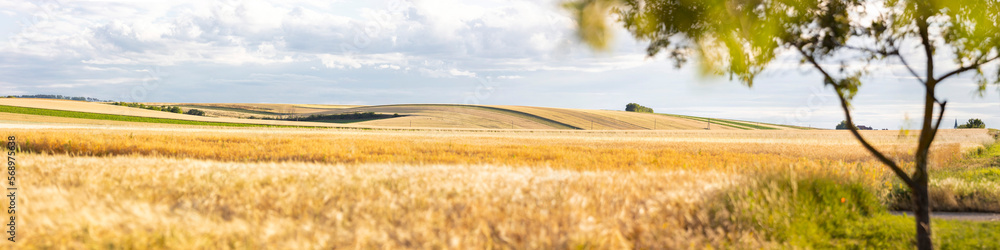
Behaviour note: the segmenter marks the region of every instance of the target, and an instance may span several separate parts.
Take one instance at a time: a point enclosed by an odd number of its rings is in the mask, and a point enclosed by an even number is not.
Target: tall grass
[[[96,156],[140,154],[229,161],[294,161],[340,163],[458,164],[496,164],[516,166],[542,166],[579,170],[687,169],[694,170],[739,168],[750,169],[794,165],[824,166],[837,162],[856,162],[868,165],[875,164],[865,149],[845,146],[854,142],[831,140],[821,145],[813,138],[780,137],[776,134],[748,134],[746,138],[679,138],[666,135],[660,138],[644,136],[618,136],[614,134],[512,134],[508,135],[454,132],[377,132],[331,131],[305,132],[290,131],[267,133],[246,130],[214,131],[163,131],[68,130],[38,131],[25,130],[14,133],[23,140],[21,148],[30,152],[63,153]],[[951,160],[959,151],[959,145],[942,143],[936,150],[935,164],[943,164]],[[898,157],[907,157],[906,141],[896,142],[893,136],[893,142],[881,145]]]
[[[742,188],[725,190],[726,201],[717,203],[709,203],[709,207],[715,214],[729,215],[715,224],[726,225],[730,231],[746,231],[762,233],[762,241],[779,243],[784,248],[822,249],[839,248],[866,249],[912,249],[914,245],[913,230],[916,222],[910,217],[889,214],[879,194],[885,193],[879,187],[870,185],[869,179],[862,176],[815,172],[811,174],[797,177],[795,173],[780,173],[774,172],[760,178],[750,179]],[[1000,249],[1000,222],[967,222],[935,219],[932,224],[936,246],[943,249]]]
[[[932,169],[930,177],[929,190],[931,205],[936,211],[957,211],[990,212],[1000,213],[1000,143],[994,143],[986,147],[978,148],[968,153],[965,158],[950,165]],[[908,190],[899,184],[894,184],[892,191],[892,205],[893,209],[910,210],[912,205]]]
[[[24,237],[19,247],[42,248],[436,248],[819,248],[854,246],[861,248],[908,248],[913,220],[886,214],[886,202],[892,193],[893,176],[861,149],[850,135],[836,131],[781,131],[606,133],[552,132],[505,133],[420,131],[368,131],[215,129],[131,130],[38,130],[12,129],[6,132],[17,136],[21,154],[22,188],[33,192],[24,196]],[[990,137],[981,131],[943,131],[933,152],[935,169],[948,169],[971,146]],[[999,229],[998,223],[975,224],[977,230],[963,229],[952,222],[934,221],[941,247],[999,247],[974,237],[997,235],[978,231]],[[876,131],[865,135],[893,157],[906,158],[914,140]],[[966,230],[966,235],[946,230]]]
[[[754,246],[763,244],[747,232],[703,233],[715,227],[701,208],[706,197],[737,182],[740,177],[711,171],[626,172],[614,171],[578,171],[477,165],[435,165],[419,166],[376,164],[352,165],[332,165],[301,163],[234,163],[153,157],[80,157],[33,154],[23,156],[24,189],[33,191],[24,197],[24,235],[18,245],[25,248],[280,248],[297,249],[330,248],[676,248],[731,245],[734,241]]]

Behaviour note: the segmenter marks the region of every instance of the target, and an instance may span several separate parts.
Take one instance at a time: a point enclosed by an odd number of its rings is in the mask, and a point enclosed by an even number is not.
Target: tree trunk
[[[933,248],[931,239],[930,212],[928,188],[926,175],[923,177],[919,177],[914,181],[918,182],[913,191],[913,200],[915,203],[915,211],[917,235],[917,247],[921,250],[929,250]]]

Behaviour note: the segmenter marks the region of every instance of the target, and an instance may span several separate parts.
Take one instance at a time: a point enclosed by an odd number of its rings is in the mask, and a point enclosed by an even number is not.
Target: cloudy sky
[[[750,88],[724,78],[700,76],[693,65],[679,69],[663,58],[648,58],[644,55],[645,43],[632,40],[627,33],[619,32],[611,52],[594,53],[575,39],[572,20],[556,1],[467,1],[451,0],[429,1],[186,1],[0,1],[0,95],[56,94],[135,102],[238,102],[344,104],[448,103],[515,105],[621,110],[628,102],[637,102],[661,112],[832,128],[843,118],[832,90],[823,87],[817,74],[797,64],[797,58],[785,57]],[[919,83],[889,64],[865,82],[855,104],[858,123],[880,128],[899,129],[909,117],[915,129],[921,114]],[[978,97],[968,75],[951,79],[940,88],[940,96],[949,101],[946,125],[976,117],[981,118],[991,127],[1000,127],[1000,94],[992,87],[984,98]]]

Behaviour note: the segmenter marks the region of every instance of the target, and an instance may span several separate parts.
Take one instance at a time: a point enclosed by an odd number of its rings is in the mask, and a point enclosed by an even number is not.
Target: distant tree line
[[[205,112],[200,110],[194,109],[190,109],[185,112],[183,109],[178,106],[170,106],[162,105],[158,106],[152,105],[146,105],[142,103],[113,102],[112,105],[124,106],[128,107],[139,108],[157,111],[161,111],[181,114],[181,113],[185,114],[192,115],[204,116]]]
[[[626,111],[634,112],[653,113],[654,113],[654,109],[650,108],[640,105],[636,103],[630,103],[626,105]]]
[[[282,118],[260,117],[248,117],[251,119],[276,120],[301,121],[308,121],[331,120],[350,120],[373,119],[377,119],[395,117],[399,117],[399,114],[383,114],[372,112],[355,112],[353,113],[347,113],[323,115],[319,115],[313,114],[314,115],[305,116]]]
[[[972,118],[974,119],[969,119],[967,123],[958,126],[956,127],[960,129],[975,128],[984,128],[986,127],[985,123],[981,120],[977,118]]]
[[[184,114],[192,115],[203,116],[205,115],[205,112],[197,109],[190,109],[186,111],[185,110]]]
[[[9,95],[4,98],[30,98],[53,99],[74,100],[78,101],[99,102],[112,102],[109,100],[104,100],[88,97],[78,97],[58,95],[50,95],[41,94],[37,95]]]
[[[846,120],[842,120],[835,128],[838,130],[846,130],[850,129],[850,126],[849,128]],[[873,128],[868,126],[862,125],[854,126],[852,123],[851,127],[852,126],[858,130],[873,130]]]

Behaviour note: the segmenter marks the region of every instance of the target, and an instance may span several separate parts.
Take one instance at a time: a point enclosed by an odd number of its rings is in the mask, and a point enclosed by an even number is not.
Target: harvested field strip
[[[580,112],[589,113],[631,124],[640,127],[640,130],[699,130],[704,128],[702,123],[695,120],[677,117],[666,116],[649,113],[630,112],[624,111],[602,110],[577,110]]]
[[[778,130],[778,128],[771,127],[758,125],[745,122],[738,122],[733,120],[719,119],[719,121],[725,123],[729,123],[735,125],[752,128],[762,130]]]
[[[740,126],[734,124],[728,123],[723,123],[719,120],[717,119],[712,119],[697,117],[681,115],[669,114],[659,114],[661,115],[677,117],[706,122],[713,124],[744,130],[751,130],[751,128]]]
[[[787,128],[805,130],[815,129],[816,128],[811,128],[791,125],[777,124],[767,123],[752,121],[739,120],[729,119],[723,119],[723,120],[742,123],[767,127],[771,127],[773,129],[780,129]]]
[[[219,126],[240,127],[299,127],[301,126],[272,125],[253,124],[241,123],[210,122],[175,119],[144,117],[94,113],[46,109],[0,105],[0,112],[22,114],[50,116],[58,117],[116,121],[135,122],[171,124],[190,125]]]
[[[287,115],[287,113],[281,113],[265,111],[245,109],[229,107],[217,106],[200,105],[180,104],[175,104],[178,106],[183,108],[206,109],[226,111],[244,113],[250,114],[265,115],[272,115],[276,116],[283,115]]]
[[[447,104],[407,104],[403,105],[391,105],[369,106],[367,107],[381,107],[404,106],[418,106],[441,107],[454,107],[485,110],[501,113],[511,114],[523,117],[551,127],[554,129],[582,129],[582,128],[574,126],[554,120],[533,114],[509,109],[486,106],[469,105]]]
[[[523,106],[494,106],[494,107],[522,112],[536,115],[541,117],[545,117],[577,128],[591,130],[642,130],[646,128],[602,115],[573,109],[554,108]]]
[[[770,130],[777,130],[781,129],[775,127],[781,127],[804,130],[813,130],[817,128],[811,128],[798,126],[777,124],[764,123],[738,120],[709,118],[691,116],[672,114],[659,114],[670,116],[679,117],[706,122],[710,121],[713,124],[721,125],[736,128],[747,130],[747,129]]]

